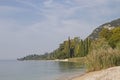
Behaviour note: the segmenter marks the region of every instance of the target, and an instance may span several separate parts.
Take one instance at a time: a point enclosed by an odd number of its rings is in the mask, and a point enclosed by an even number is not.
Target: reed
[[[86,62],[85,62],[87,69],[88,73],[90,71],[94,71],[103,69],[115,66],[119,66],[120,64],[120,50],[116,49],[109,48],[107,49],[102,48],[95,50],[91,51],[91,53],[90,54],[86,56]]]

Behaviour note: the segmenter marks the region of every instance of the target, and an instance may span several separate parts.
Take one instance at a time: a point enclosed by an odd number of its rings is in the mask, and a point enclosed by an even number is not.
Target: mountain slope
[[[104,24],[95,29],[88,37],[89,38],[93,40],[97,39],[99,35],[99,32],[103,29],[101,28],[105,28],[112,29],[116,27],[120,27],[120,18],[115,20],[114,20],[110,22]]]

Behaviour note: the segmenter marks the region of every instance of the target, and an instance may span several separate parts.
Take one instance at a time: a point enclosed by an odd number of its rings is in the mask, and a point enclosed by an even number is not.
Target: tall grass
[[[94,71],[103,69],[114,66],[119,66],[120,64],[120,50],[116,49],[109,48],[105,49],[104,48],[100,48],[92,51],[91,52],[90,54],[86,56],[86,63],[87,71]]]

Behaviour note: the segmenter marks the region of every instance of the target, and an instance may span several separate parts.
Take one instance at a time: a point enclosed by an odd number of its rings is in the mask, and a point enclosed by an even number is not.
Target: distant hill
[[[94,30],[93,31],[88,37],[90,39],[94,40],[98,38],[99,34],[99,32],[103,29],[101,28],[105,28],[112,29],[116,27],[120,27],[120,18],[115,20],[114,20],[110,22],[104,24],[100,26]]]

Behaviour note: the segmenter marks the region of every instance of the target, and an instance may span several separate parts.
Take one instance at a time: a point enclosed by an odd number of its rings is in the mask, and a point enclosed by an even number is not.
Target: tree
[[[112,34],[109,40],[109,43],[112,48],[115,48],[118,42],[120,42],[120,27],[116,27],[118,28],[114,28],[112,31]]]
[[[106,40],[110,40],[109,39],[111,36],[112,35],[112,31],[106,28],[103,28],[99,34],[100,39],[101,38],[105,38]]]

